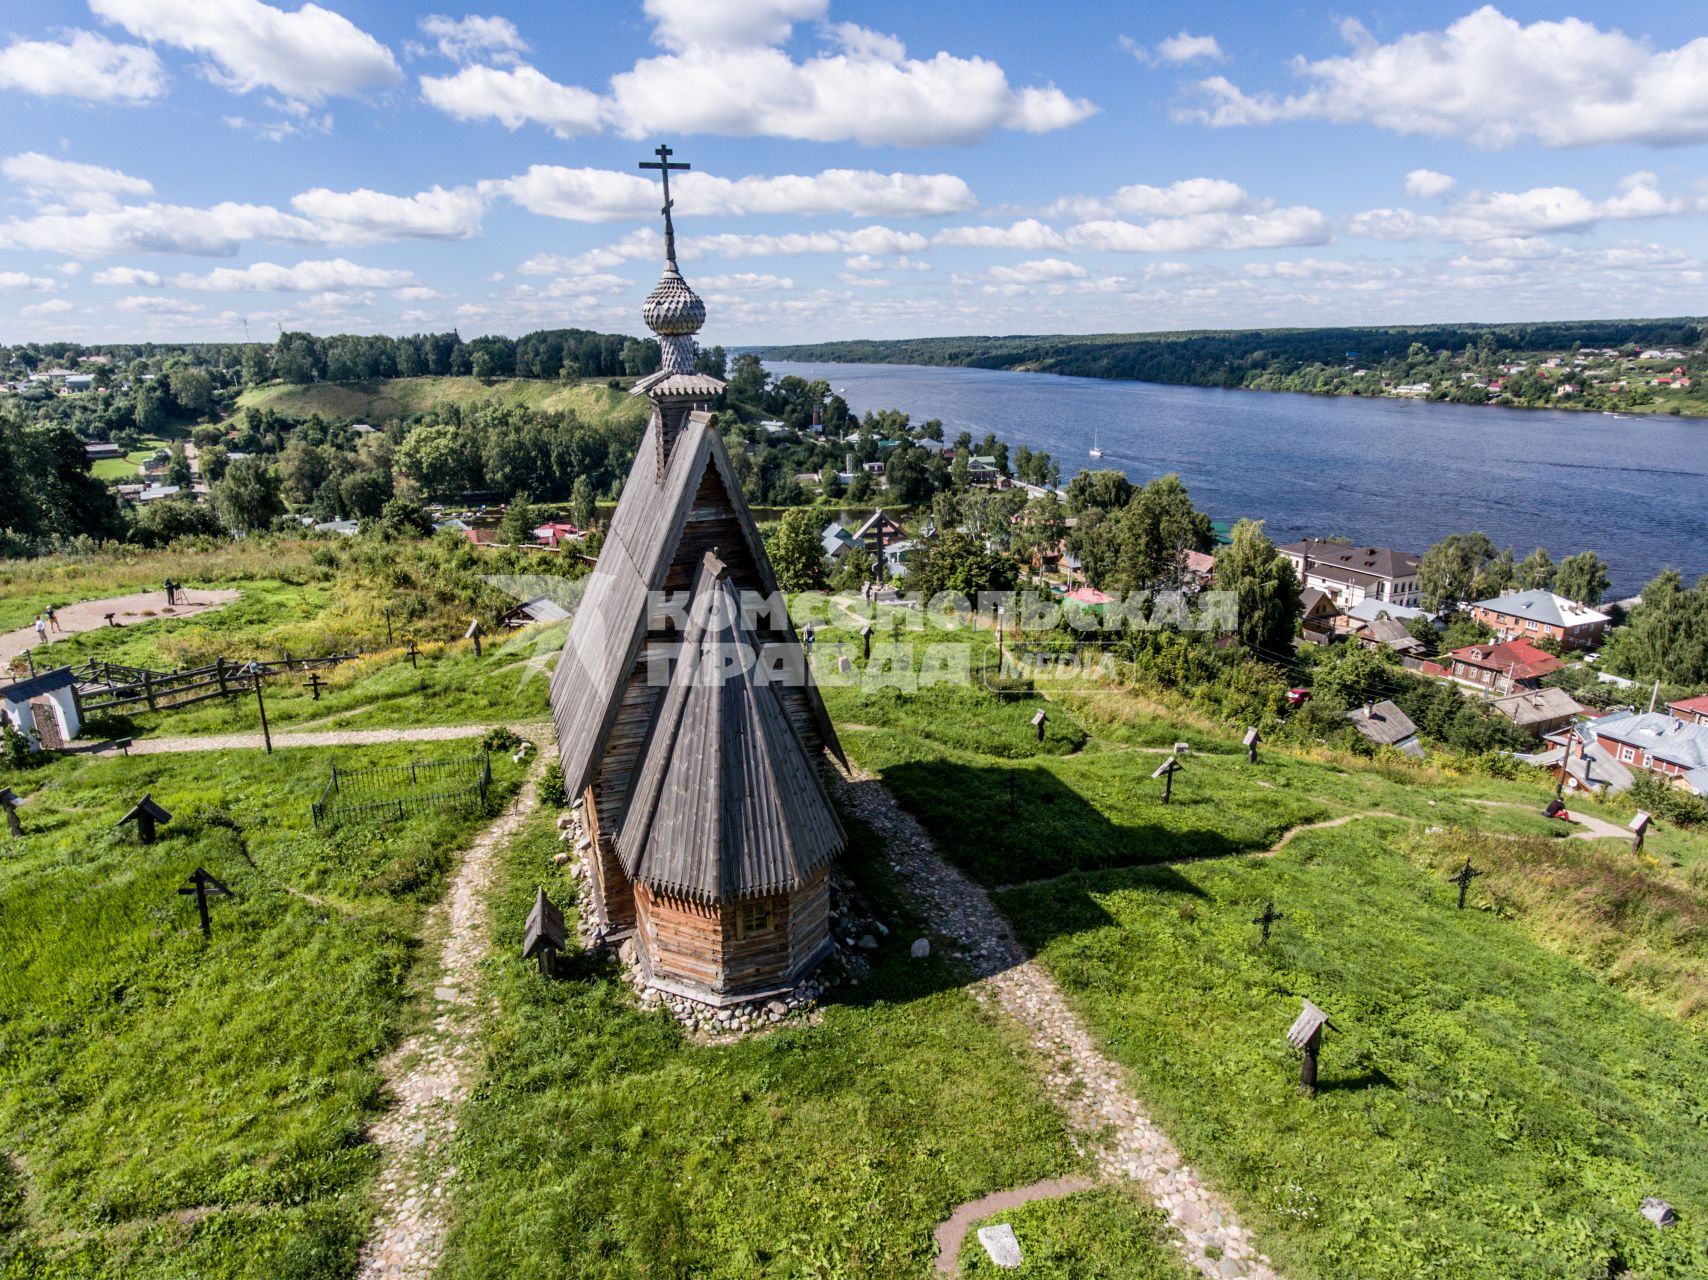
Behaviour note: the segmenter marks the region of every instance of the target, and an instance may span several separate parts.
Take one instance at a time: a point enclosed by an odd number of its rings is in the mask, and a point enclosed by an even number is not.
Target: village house
[[[750,610],[743,600],[774,598],[779,588],[711,408],[725,384],[694,369],[694,336],[705,320],[705,305],[679,274],[667,196],[664,272],[643,307],[643,318],[661,342],[662,367],[633,386],[652,401],[651,417],[552,680],[551,699],[566,790],[577,800],[586,843],[587,919],[602,939],[616,944],[640,984],[705,1005],[726,1006],[770,998],[796,988],[830,951],[830,869],[845,840],[820,774],[827,757],[844,758],[787,611]],[[665,594],[684,603],[678,611],[656,607]]]
[[[1670,703],[1669,710],[1675,717],[1688,723],[1708,725],[1708,694]]]
[[[531,533],[537,543],[554,548],[558,547],[565,542],[579,542],[585,537],[584,531],[574,524],[566,522],[547,522],[534,528]]]
[[[75,680],[69,667],[61,667],[0,688],[0,718],[10,722],[14,729],[25,735],[33,749],[59,749],[76,738],[81,730],[81,711]]]
[[[1500,640],[1523,639],[1534,642],[1548,636],[1566,649],[1587,649],[1599,646],[1610,618],[1597,610],[1573,602],[1544,589],[1532,589],[1474,603],[1470,612],[1476,621],[1491,628]]]
[[[1641,770],[1684,786],[1699,795],[1708,795],[1708,725],[1686,721],[1664,714],[1626,710],[1615,712],[1579,726],[1574,735],[1566,739],[1567,767],[1575,774],[1572,763],[1590,761],[1594,778],[1593,761],[1600,760],[1617,768],[1602,768],[1601,773],[1613,791],[1629,786],[1628,774]]]
[[[1471,645],[1449,652],[1446,664],[1453,679],[1488,690],[1510,693],[1520,688],[1533,689],[1538,687],[1542,678],[1564,668],[1565,664],[1558,658],[1520,638],[1499,643]]]
[[[1335,637],[1341,616],[1332,596],[1320,589],[1312,587],[1303,589],[1300,598],[1303,639],[1311,643],[1324,644],[1330,643]]]
[[[1416,725],[1391,700],[1382,700],[1351,711],[1347,716],[1359,733],[1375,745],[1392,747],[1409,756],[1420,757],[1424,754],[1416,736]]]
[[[1340,609],[1345,610],[1368,598],[1399,605],[1414,606],[1418,603],[1417,572],[1419,556],[1378,547],[1357,547],[1313,537],[1277,548],[1293,566],[1303,588],[1316,588],[1329,594]]]
[[[1494,710],[1512,722],[1517,728],[1533,737],[1540,738],[1569,724],[1589,711],[1562,689],[1549,687],[1533,690],[1526,690],[1496,699],[1491,704]]]

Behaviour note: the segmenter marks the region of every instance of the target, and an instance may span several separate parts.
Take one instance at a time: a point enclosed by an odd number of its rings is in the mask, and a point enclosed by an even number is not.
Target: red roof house
[[[1708,724],[1708,695],[1702,695],[1668,704],[1669,710],[1675,717],[1688,723]]]
[[[1516,687],[1536,688],[1542,677],[1565,667],[1560,659],[1523,639],[1515,639],[1496,644],[1477,644],[1452,651],[1449,655],[1451,674],[1457,680],[1507,692]]]

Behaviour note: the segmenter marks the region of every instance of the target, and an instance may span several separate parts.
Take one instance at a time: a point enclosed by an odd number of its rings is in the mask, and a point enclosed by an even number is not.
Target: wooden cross
[[[1251,921],[1261,927],[1261,941],[1265,946],[1269,942],[1272,924],[1286,918],[1285,914],[1274,911],[1273,901],[1269,900],[1266,904],[1263,914]]]
[[[311,671],[308,680],[304,682],[305,687],[310,688],[315,702],[318,702],[322,685],[321,679],[317,671]]]
[[[1257,746],[1259,739],[1259,732],[1256,726],[1251,726],[1243,737],[1243,744],[1247,747],[1248,763],[1257,764]]]
[[[1465,906],[1467,891],[1472,879],[1485,873],[1481,870],[1473,867],[1468,856],[1462,868],[1449,878],[1450,883],[1455,883],[1459,886],[1458,909],[1463,910]]]
[[[484,634],[478,619],[474,619],[465,633],[465,638],[471,640],[473,645],[474,654],[478,659],[482,654],[482,635]]]
[[[1045,726],[1048,718],[1044,710],[1039,710],[1031,720],[1036,732],[1036,738],[1039,743],[1044,742],[1045,732]]]
[[[670,171],[685,171],[691,169],[690,163],[670,162],[669,157],[674,154],[671,148],[661,144],[654,152],[660,159],[655,162],[640,162],[639,168],[643,170],[655,170],[661,173],[664,201],[661,211],[664,219],[666,260],[670,265],[675,266],[674,232],[671,211],[674,203],[669,194],[668,175]]]
[[[1171,804],[1172,778],[1182,767],[1172,754],[1168,759],[1153,772],[1152,778],[1162,777],[1166,783],[1162,803],[1166,805]]]
[[[871,636],[873,628],[870,623],[862,624],[861,632],[863,641],[863,658],[869,662],[871,650]]]
[[[418,649],[412,637],[407,643],[406,654],[410,661],[413,669],[417,669]]]
[[[190,883],[176,890],[181,895],[192,895],[196,896],[201,929],[204,939],[211,939],[211,923],[207,899],[210,894],[230,896],[231,892],[227,886],[198,866],[188,879]]]

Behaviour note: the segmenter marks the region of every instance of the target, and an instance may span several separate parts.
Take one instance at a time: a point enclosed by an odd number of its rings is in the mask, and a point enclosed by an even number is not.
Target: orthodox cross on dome
[[[670,171],[685,171],[691,169],[691,165],[684,162],[673,163],[668,159],[674,152],[666,145],[661,144],[654,152],[660,159],[655,162],[640,162],[638,167],[643,170],[656,170],[661,173],[664,201],[661,211],[665,226],[665,250],[667,263],[675,266],[674,234],[671,212],[673,204],[669,191],[668,176]]]

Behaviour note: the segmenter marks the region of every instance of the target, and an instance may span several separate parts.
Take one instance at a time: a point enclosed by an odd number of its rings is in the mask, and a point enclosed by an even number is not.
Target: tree
[[[1123,472],[1111,469],[1080,471],[1069,482],[1066,489],[1067,513],[1074,516],[1090,507],[1112,512],[1124,509],[1132,497],[1135,488]]]
[[[327,452],[307,439],[305,434],[294,433],[280,456],[279,469],[286,493],[292,501],[300,504],[308,502],[330,474],[330,464]]]
[[[759,357],[751,353],[743,353],[737,355],[730,364],[727,391],[727,395],[732,402],[757,406],[764,396],[767,374]]]
[[[928,600],[941,593],[952,591],[972,600],[981,592],[1012,590],[1018,579],[1018,567],[1010,557],[985,550],[981,542],[958,530],[941,530],[910,563],[906,582],[910,592],[919,592]]]
[[[389,476],[377,471],[357,471],[346,475],[340,482],[340,498],[343,506],[354,518],[365,519],[378,516],[391,495]]]
[[[796,508],[785,512],[767,543],[767,552],[780,586],[787,592],[822,591],[829,588],[828,570],[814,512],[806,508]]]
[[[1152,480],[1137,492],[1115,520],[1115,561],[1109,580],[1115,589],[1125,592],[1179,584],[1183,576],[1185,554],[1192,550],[1206,550],[1213,544],[1214,530],[1209,517],[1193,508],[1189,493],[1177,474],[1170,473]]]
[[[1517,566],[1517,584],[1522,590],[1553,589],[1557,568],[1545,548],[1538,547]]]
[[[1355,644],[1346,644],[1330,650],[1325,658],[1319,662],[1313,681],[1313,688],[1320,695],[1327,695],[1350,707],[1362,705],[1387,696],[1395,681],[1394,651],[1384,646],[1376,650]]]
[[[163,546],[180,538],[201,536],[224,537],[227,531],[212,510],[204,505],[184,499],[173,499],[145,504],[138,512],[133,537],[140,545],[150,548]]]
[[[171,370],[166,379],[171,397],[176,403],[181,413],[191,416],[204,416],[211,410],[213,383],[210,374],[204,369],[191,366],[179,366]]]
[[[515,547],[534,542],[533,530],[539,522],[527,492],[523,491],[516,494],[508,505],[498,529],[498,541]]]
[[[417,538],[431,535],[434,531],[433,521],[419,504],[395,497],[385,503],[377,522],[378,529],[389,538]]]
[[[396,470],[412,477],[429,493],[456,493],[480,487],[479,461],[473,450],[472,437],[457,426],[447,424],[416,425],[395,452]]]
[[[591,530],[597,519],[597,506],[593,487],[586,474],[577,475],[571,489],[570,504],[572,522],[583,531]]]
[[[927,466],[926,451],[916,446],[903,445],[891,451],[886,467],[886,480],[893,501],[898,504],[915,505],[928,501],[932,492]]]
[[[1473,581],[1472,597],[1479,600],[1495,598],[1508,592],[1516,581],[1517,575],[1512,547],[1508,547],[1493,558],[1486,561],[1481,565]]]
[[[1564,558],[1559,564],[1555,577],[1554,589],[1556,593],[1579,604],[1593,606],[1601,601],[1610,585],[1607,565],[1593,552],[1587,550]]]
[[[1619,673],[1639,680],[1659,680],[1692,688],[1708,685],[1708,575],[1699,578],[1694,588],[1686,589],[1681,574],[1668,568],[1644,586],[1640,603],[1631,610],[1626,625],[1613,633],[1605,648],[1606,664]]]
[[[194,479],[193,473],[187,458],[186,450],[182,442],[171,446],[168,465],[165,474],[165,484],[175,486],[187,492],[191,489]]]
[[[265,529],[279,516],[285,514],[285,505],[281,496],[281,481],[277,469],[259,458],[247,457],[231,463],[213,493],[214,504],[222,520],[232,529],[245,532]]]
[[[1217,556],[1215,572],[1216,588],[1233,592],[1237,600],[1238,633],[1242,645],[1269,661],[1285,661],[1291,657],[1294,632],[1300,613],[1300,584],[1290,561],[1280,554],[1264,533],[1261,522],[1243,518],[1233,526],[1231,545]]]
[[[1483,562],[1495,558],[1496,550],[1491,540],[1481,532],[1451,534],[1428,549],[1420,560],[1417,578],[1420,595],[1425,607],[1433,610],[1448,609],[1472,598],[1477,573]]]

